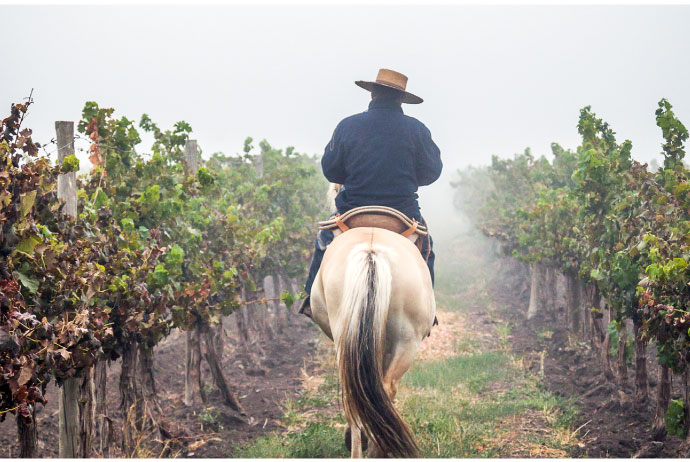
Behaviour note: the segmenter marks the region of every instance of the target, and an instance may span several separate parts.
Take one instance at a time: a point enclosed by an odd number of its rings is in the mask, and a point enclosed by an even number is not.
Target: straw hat
[[[375,82],[365,81],[355,81],[356,85],[371,92],[375,85],[384,86],[398,90],[404,93],[403,103],[414,104],[418,104],[423,102],[423,99],[406,91],[407,76],[395,71],[387,69],[380,69]]]

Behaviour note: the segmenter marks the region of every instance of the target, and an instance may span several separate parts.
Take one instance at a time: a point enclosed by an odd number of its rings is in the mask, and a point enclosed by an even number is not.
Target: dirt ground
[[[309,370],[316,343],[317,333],[304,316],[293,314],[289,325],[283,334],[257,341],[248,355],[233,340],[233,321],[230,317],[225,323],[228,332],[223,363],[227,379],[239,397],[247,415],[241,416],[223,404],[220,392],[214,388],[209,389],[207,406],[185,407],[182,401],[184,385],[185,336],[183,332],[174,332],[155,349],[154,372],[159,392],[162,416],[174,438],[169,456],[214,458],[231,457],[236,444],[280,428],[281,402],[302,390],[302,369]],[[39,447],[39,457],[58,457],[58,397],[56,384],[50,383],[47,392],[48,403],[44,408],[39,405],[37,414]],[[122,456],[120,449],[122,412],[117,408],[120,400],[118,387],[120,370],[118,362],[108,368],[108,389],[109,415],[114,421],[115,433],[110,455]],[[10,414],[4,422],[0,423],[0,458],[10,458],[17,455],[17,436],[15,418]],[[162,446],[154,441],[161,438],[157,431],[141,434],[141,448],[134,456],[155,457],[161,455]],[[202,375],[207,386],[212,385],[211,375],[207,365],[202,362]]]
[[[513,308],[505,311],[513,327],[510,341],[515,352],[522,356],[532,371],[542,373],[544,385],[555,394],[577,398],[576,404],[580,411],[575,427],[578,431],[579,444],[572,449],[570,457],[619,458],[641,457],[646,458],[667,457],[671,458],[688,457],[688,449],[681,438],[668,436],[662,441],[654,441],[652,434],[652,424],[656,403],[657,369],[656,352],[653,346],[648,347],[649,402],[639,410],[633,406],[634,386],[633,367],[628,367],[628,386],[622,389],[616,384],[606,380],[601,371],[599,360],[588,345],[569,340],[564,320],[550,319],[527,323],[526,311],[529,301],[529,294],[521,284],[507,284],[496,281],[495,297],[505,305]],[[671,399],[679,398],[681,391],[676,380]]]

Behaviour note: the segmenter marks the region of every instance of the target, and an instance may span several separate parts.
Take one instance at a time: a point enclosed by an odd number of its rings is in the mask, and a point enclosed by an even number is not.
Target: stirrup
[[[313,319],[312,316],[310,304],[310,296],[307,296],[306,298],[302,300],[298,313],[306,316],[311,319]]]

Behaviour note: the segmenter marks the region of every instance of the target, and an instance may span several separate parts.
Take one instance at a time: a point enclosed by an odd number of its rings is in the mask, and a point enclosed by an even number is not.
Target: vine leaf
[[[28,192],[21,195],[20,204],[20,214],[23,218],[30,212],[34,204],[36,199],[37,191],[33,189],[33,191]]]
[[[24,287],[30,292],[34,294],[37,292],[38,286],[38,281],[37,281],[22,273],[18,271],[14,273]]]

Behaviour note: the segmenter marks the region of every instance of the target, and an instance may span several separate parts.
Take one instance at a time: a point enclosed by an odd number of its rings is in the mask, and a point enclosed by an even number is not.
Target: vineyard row
[[[562,315],[572,335],[586,338],[599,354],[602,372],[607,379],[626,386],[630,364],[634,366],[634,405],[644,409],[650,402],[648,387],[647,347],[654,343],[659,366],[654,427],[655,438],[662,439],[668,434],[686,436],[690,426],[688,376],[690,369],[690,170],[683,161],[688,131],[675,115],[669,102],[662,98],[656,111],[656,121],[662,133],[663,166],[654,169],[631,158],[631,141],[617,142],[612,128],[587,107],[581,110],[577,127],[583,142],[574,151],[552,144],[553,159],[535,158],[529,150],[510,159],[494,158],[490,167],[461,170],[456,182],[456,206],[475,222],[484,233],[499,242],[503,252],[529,265],[531,269],[531,289],[528,319],[550,317],[556,299],[555,290],[557,277],[565,278],[566,307]],[[680,399],[670,400],[673,375],[682,377]]]
[[[111,444],[105,397],[106,363],[121,359],[120,406],[131,425],[123,425],[121,446],[123,455],[132,455],[136,430],[160,424],[152,363],[154,347],[176,327],[187,332],[184,403],[191,408],[206,400],[199,370],[202,358],[209,364],[215,384],[229,406],[242,414],[242,405],[228,383],[220,364],[223,348],[223,318],[234,312],[242,341],[249,343],[252,328],[267,328],[266,304],[270,302],[278,329],[286,323],[277,314],[280,300],[290,307],[298,286],[291,282],[303,276],[312,245],[315,222],[327,212],[323,197],[327,184],[318,174],[318,159],[286,149],[278,151],[262,140],[257,154],[250,138],[246,139],[243,155],[228,156],[218,152],[202,160],[196,141],[190,140],[191,126],[182,120],[166,131],[159,128],[145,113],[138,123],[125,117],[113,117],[114,110],[87,102],[76,130],[91,141],[88,158],[94,166],[88,174],[77,177],[79,162],[74,153],[74,122],[56,122],[58,161],[54,166],[23,123],[32,101],[13,105],[0,131],[0,419],[16,414],[21,457],[37,457],[36,406],[45,404],[46,385],[53,379],[60,385],[60,458],[107,456]],[[137,152],[141,131],[152,134],[155,142],[147,154]],[[278,301],[279,286],[287,289]]]

